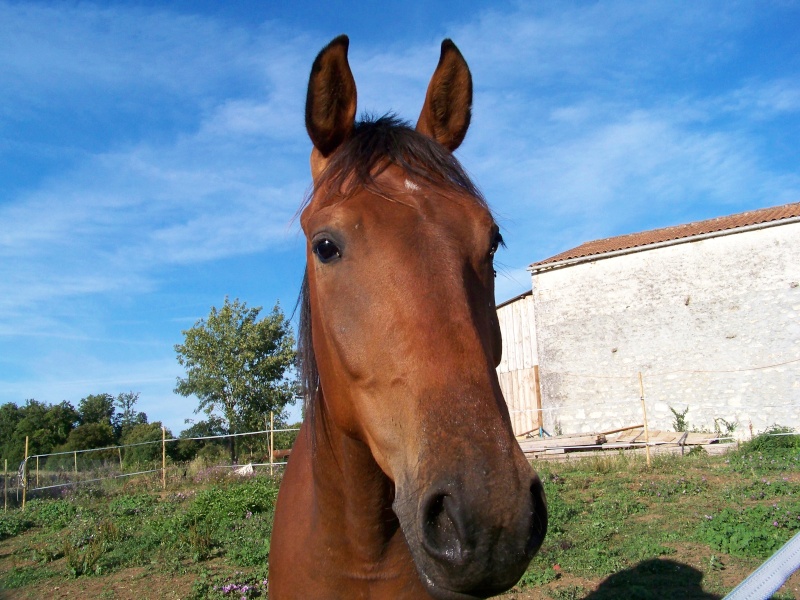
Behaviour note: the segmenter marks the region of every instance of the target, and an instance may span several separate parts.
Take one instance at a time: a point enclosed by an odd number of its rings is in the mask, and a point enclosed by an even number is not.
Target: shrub
[[[234,483],[227,485],[219,485],[200,492],[196,495],[187,512],[188,522],[200,521],[209,517],[217,520],[226,521],[244,518],[248,512],[252,513],[271,512],[274,508],[278,488],[276,483],[271,480],[262,478],[254,478],[247,481]]]
[[[739,451],[744,454],[760,452],[767,453],[778,450],[800,450],[800,434],[796,434],[792,428],[777,425],[773,425],[767,429],[764,433],[758,435],[751,440],[742,444]]]
[[[749,441],[741,445],[739,449],[729,454],[726,462],[734,472],[746,474],[750,473],[756,476],[763,476],[777,472],[794,471],[800,468],[800,435],[792,435],[792,429],[775,425]],[[776,435],[786,433],[790,435]]]
[[[770,506],[758,505],[742,509],[725,508],[715,515],[705,515],[697,537],[715,549],[737,556],[764,558],[768,557],[788,540],[795,531],[800,530],[800,501],[782,506],[776,503]]]
[[[7,513],[0,514],[0,540],[16,536],[33,527],[35,523],[30,515],[19,510],[15,510]]]
[[[669,409],[673,414],[674,418],[673,423],[674,430],[677,432],[684,432],[688,431],[688,424],[686,418],[686,416],[690,408],[687,406],[684,411],[680,412],[670,406],[669,405]]]
[[[157,502],[156,498],[148,494],[135,494],[137,495],[123,496],[111,501],[109,508],[111,514],[117,516],[129,516],[143,514],[152,514],[153,508]]]
[[[37,526],[57,530],[66,527],[73,519],[78,511],[76,507],[72,502],[65,500],[33,500],[28,503],[27,509],[30,511],[30,516]]]

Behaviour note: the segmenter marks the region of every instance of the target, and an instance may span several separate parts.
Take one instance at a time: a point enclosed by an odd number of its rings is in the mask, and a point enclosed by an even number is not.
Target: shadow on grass
[[[671,600],[675,599],[696,600],[719,600],[721,596],[705,592],[701,585],[703,574],[690,566],[666,559],[651,559],[638,564],[634,567],[619,572],[605,579],[597,590],[585,596],[584,600],[609,600],[623,598],[627,600]]]

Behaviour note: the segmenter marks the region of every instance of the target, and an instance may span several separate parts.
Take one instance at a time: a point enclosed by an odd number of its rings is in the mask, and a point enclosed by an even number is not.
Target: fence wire
[[[198,468],[211,469],[239,469],[245,463],[251,467],[278,468],[286,465],[286,460],[275,460],[272,450],[289,450],[280,441],[272,446],[270,440],[277,434],[287,434],[299,431],[299,428],[278,428],[230,434],[184,438],[167,438],[98,448],[82,449],[30,455],[22,461],[14,472],[3,471],[4,508],[8,506],[10,496],[11,503],[19,503],[21,493],[24,499],[26,494],[79,485],[147,475],[161,474],[163,481],[167,470],[176,469],[186,473],[193,462],[200,460]],[[219,443],[239,438],[247,439],[253,436],[269,437],[245,446],[239,456],[242,460],[235,464],[220,464],[229,449]],[[205,444],[193,450],[188,460],[176,461],[172,450],[179,444]]]

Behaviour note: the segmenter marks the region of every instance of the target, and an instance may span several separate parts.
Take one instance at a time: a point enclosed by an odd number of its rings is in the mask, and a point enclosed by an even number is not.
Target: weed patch
[[[124,516],[147,515],[152,514],[153,510],[157,503],[157,499],[153,496],[149,494],[135,494],[137,495],[124,496],[112,500],[109,505],[109,510],[112,515],[117,516]]]
[[[44,581],[57,575],[57,573],[50,569],[37,566],[31,566],[29,567],[14,567],[0,577],[0,590],[7,589],[17,589]]]
[[[652,499],[664,501],[674,500],[681,497],[705,494],[708,488],[706,478],[686,477],[680,477],[675,479],[671,478],[656,478],[641,482],[637,490],[639,495]]]
[[[77,514],[78,510],[74,503],[66,500],[59,499],[50,501],[40,500],[32,500],[26,508],[31,518],[37,526],[54,530],[58,530],[62,529],[71,523]]]
[[[268,513],[273,510],[278,488],[275,483],[267,479],[253,479],[245,482],[226,485],[218,485],[198,493],[190,505],[187,516],[190,521],[200,521],[206,519],[212,519],[217,522],[232,521],[245,518],[248,513]]]
[[[736,556],[765,558],[769,556],[787,541],[795,531],[800,530],[800,501],[795,503],[750,506],[744,509],[725,508],[715,515],[705,515],[698,533],[698,539],[715,549]]]
[[[0,540],[16,536],[26,531],[35,525],[35,523],[29,514],[18,510],[7,513],[0,514]]]
[[[236,572],[231,576],[213,576],[204,571],[196,581],[189,596],[189,600],[226,600],[230,599],[243,600],[267,597],[268,580],[266,568],[261,568],[250,573]]]

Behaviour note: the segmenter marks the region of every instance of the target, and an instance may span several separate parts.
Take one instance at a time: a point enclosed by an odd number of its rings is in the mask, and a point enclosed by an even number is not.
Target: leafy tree
[[[29,398],[22,407],[17,408],[16,413],[11,407],[16,405],[3,405],[2,415],[3,427],[8,427],[16,421],[7,444],[9,460],[14,462],[22,460],[24,456],[25,438],[29,440],[28,450],[30,455],[50,453],[58,446],[64,443],[79,420],[78,414],[69,402],[64,401],[56,405],[50,405]]]
[[[90,395],[80,400],[78,408],[81,424],[98,423],[105,423],[111,426],[115,411],[114,404],[114,398],[111,394],[104,393],[98,394]]]
[[[226,428],[223,419],[215,415],[210,415],[207,420],[203,420],[193,423],[191,419],[185,419],[187,424],[192,423],[191,426],[181,432],[179,436],[180,440],[177,444],[177,454],[179,460],[191,460],[204,448],[211,446],[223,447],[223,442],[219,439],[190,439],[193,438],[210,438],[214,436],[221,436],[226,434]]]
[[[78,424],[80,420],[80,416],[70,402],[62,401],[61,403],[50,406],[45,416],[45,420],[46,426],[52,437],[52,447],[62,444],[66,441],[70,433]]]
[[[112,426],[108,423],[102,423],[92,422],[82,424],[71,431],[62,450],[82,450],[107,447],[115,445],[115,439]]]
[[[271,411],[281,414],[287,404],[294,401],[296,386],[291,369],[295,359],[294,338],[289,324],[278,305],[262,320],[257,320],[262,307],[251,308],[237,299],[232,302],[226,297],[222,309],[212,308],[207,320],[200,319],[191,329],[183,331],[185,342],[175,346],[178,361],[186,370],[186,378],[179,378],[174,392],[184,396],[195,395],[200,400],[196,412],[203,411],[210,416],[216,413],[223,418],[228,434],[244,430],[256,414],[262,418]],[[235,438],[230,438],[230,451],[232,462],[236,460]]]
[[[136,444],[147,442],[160,442],[162,438],[162,423],[157,421],[152,423],[142,423],[136,424],[126,431],[122,440],[122,445]],[[160,443],[152,443],[123,449],[123,461],[125,465],[144,464],[161,461],[162,448]],[[167,451],[174,459],[175,449],[175,443],[167,445]],[[164,434],[168,440],[173,437],[172,433],[167,429]]]
[[[24,446],[20,449],[16,435],[16,431],[18,424],[24,415],[15,403],[9,402],[0,406],[0,457],[9,459],[9,464],[16,466],[23,459]]]
[[[131,391],[118,394],[114,401],[114,405],[118,410],[113,417],[113,422],[114,428],[117,438],[121,439],[127,430],[138,424],[147,423],[147,415],[143,412],[136,413],[135,406],[139,398],[140,393]]]

